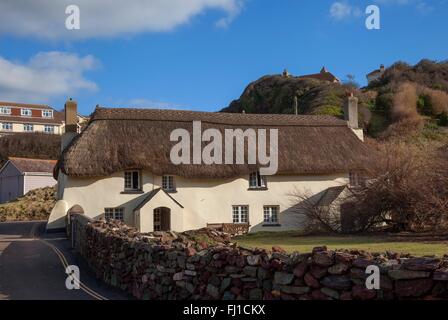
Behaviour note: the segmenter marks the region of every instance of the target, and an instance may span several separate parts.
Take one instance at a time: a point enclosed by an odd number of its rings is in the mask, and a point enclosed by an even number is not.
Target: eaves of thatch
[[[69,176],[84,177],[98,177],[107,176],[115,172],[130,169],[143,169],[158,175],[169,174],[190,178],[231,178],[250,173],[257,169],[258,165],[173,165],[170,160],[170,151],[175,142],[170,142],[170,134],[174,129],[183,128],[192,133],[192,121],[202,121],[202,131],[212,127],[222,132],[226,129],[278,129],[278,165],[278,174],[306,175],[340,173],[364,169],[369,157],[369,150],[347,126],[345,121],[329,116],[218,113],[168,110],[111,108],[97,108],[85,130],[73,140],[63,153],[56,168]]]

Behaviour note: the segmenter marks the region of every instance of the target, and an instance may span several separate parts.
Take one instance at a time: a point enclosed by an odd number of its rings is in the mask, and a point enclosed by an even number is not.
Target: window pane
[[[265,205],[263,214],[264,216],[264,222],[267,223],[278,223],[278,215],[279,207],[277,206],[266,206]]]
[[[175,189],[174,182],[174,176],[167,175],[163,175],[162,178],[162,188],[165,190],[173,190]]]
[[[252,188],[262,188],[266,187],[266,177],[261,175],[259,171],[258,171],[250,174],[249,179],[249,187]]]
[[[248,223],[248,206],[233,206],[233,223]]]
[[[125,189],[131,189],[132,185],[131,182],[131,173],[129,172],[125,172]]]
[[[237,206],[234,206],[233,209],[233,223],[239,223],[239,210]]]
[[[247,206],[243,206],[242,208],[241,206],[241,217],[240,222],[243,223],[247,223],[248,221],[248,208]]]
[[[133,175],[132,180],[132,188],[136,190],[139,189],[139,172],[137,171],[135,171],[131,174]]]

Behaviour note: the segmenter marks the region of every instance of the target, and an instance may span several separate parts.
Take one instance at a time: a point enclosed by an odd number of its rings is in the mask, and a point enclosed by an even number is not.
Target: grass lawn
[[[347,235],[341,236],[304,236],[297,232],[260,232],[246,235],[235,238],[236,241],[240,246],[250,248],[261,248],[270,249],[274,246],[279,246],[290,252],[296,251],[304,253],[311,251],[313,247],[325,245],[330,249],[360,249],[372,252],[385,252],[386,250],[404,253],[409,253],[416,256],[432,255],[441,256],[448,253],[448,240],[432,240],[407,237],[383,236],[351,236]]]

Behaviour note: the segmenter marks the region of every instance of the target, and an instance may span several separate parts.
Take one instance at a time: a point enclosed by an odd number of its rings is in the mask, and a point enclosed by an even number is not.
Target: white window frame
[[[359,174],[355,172],[350,172],[349,175],[349,185],[353,187],[357,187],[361,186]]]
[[[12,131],[13,129],[13,125],[12,123],[4,122],[6,123],[2,123],[2,130],[5,131]]]
[[[53,118],[53,110],[47,109],[43,109],[42,112],[42,117],[45,118]]]
[[[124,172],[124,190],[127,191],[141,191],[141,172],[138,170],[129,170]],[[137,179],[137,186],[135,183],[135,179]]]
[[[5,115],[11,115],[11,107],[7,106],[0,106],[0,114]]]
[[[175,184],[175,180],[173,175],[163,175],[162,178],[162,189],[166,191],[175,191],[176,189]]]
[[[44,133],[53,134],[55,133],[55,126],[53,125],[44,125]]]
[[[278,205],[267,205],[263,207],[263,220],[265,225],[270,225],[268,224],[274,225],[278,225],[279,223],[279,215],[280,209]]]
[[[232,208],[232,222],[235,224],[248,224],[249,222],[249,206],[247,205],[233,205]]]
[[[104,215],[104,216],[106,220],[111,220],[109,219],[124,221],[124,208],[105,208]]]
[[[267,187],[267,181],[266,176],[262,176],[259,171],[255,171],[257,172],[252,172],[249,176],[249,189],[266,189]]]
[[[23,131],[26,132],[34,132],[34,125],[32,124],[23,124]],[[29,128],[30,128],[30,130],[26,129]]]
[[[21,108],[21,116],[30,117],[32,116],[32,110],[28,108]]]

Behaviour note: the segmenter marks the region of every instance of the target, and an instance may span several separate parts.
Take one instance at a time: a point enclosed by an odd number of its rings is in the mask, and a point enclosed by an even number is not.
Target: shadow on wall
[[[304,202],[299,200],[297,196],[290,194],[292,206],[289,208],[280,212],[279,215],[279,225],[270,225],[263,222],[256,225],[252,226],[250,232],[262,232],[270,231],[274,232],[279,231],[304,231],[306,226],[307,218],[304,213],[307,207]],[[317,203],[322,197],[326,191],[325,190],[307,198],[313,203]],[[300,201],[299,203],[295,202]]]

